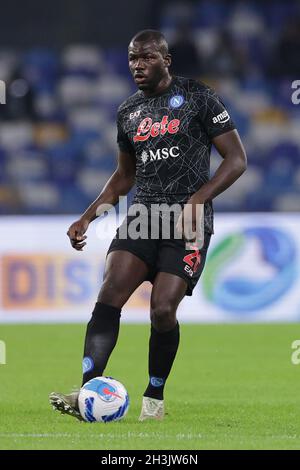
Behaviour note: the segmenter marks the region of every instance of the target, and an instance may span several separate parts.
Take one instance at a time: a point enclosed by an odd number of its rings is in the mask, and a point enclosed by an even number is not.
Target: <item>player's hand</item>
[[[179,217],[176,225],[176,229],[182,236],[184,240],[188,243],[200,245],[203,243],[203,234],[201,228],[203,226],[204,208],[203,204],[198,203],[196,199],[191,198],[184,207]]]
[[[176,226],[177,231],[182,234],[183,239],[186,241],[192,241],[195,239],[195,235],[192,234],[196,232],[196,218],[194,213],[195,211],[193,206],[189,204],[186,204],[179,217]]]
[[[84,235],[89,225],[89,221],[86,219],[79,219],[72,224],[68,230],[67,234],[70,240],[72,247],[78,251],[82,251],[84,246],[87,245],[85,241],[87,237],[88,236]]]

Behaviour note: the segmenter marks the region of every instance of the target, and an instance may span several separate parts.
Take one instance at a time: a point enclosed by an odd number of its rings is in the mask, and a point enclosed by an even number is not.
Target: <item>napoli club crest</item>
[[[184,97],[181,95],[175,95],[171,97],[169,101],[169,106],[172,108],[179,108],[184,102]]]

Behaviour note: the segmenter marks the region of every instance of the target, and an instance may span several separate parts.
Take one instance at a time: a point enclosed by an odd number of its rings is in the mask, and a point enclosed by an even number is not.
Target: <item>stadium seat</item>
[[[50,48],[33,48],[21,53],[4,49],[0,52],[0,76],[6,80],[13,79],[16,72],[26,80],[32,94],[32,106],[23,108],[17,118],[8,106],[0,108],[0,182],[4,196],[0,203],[0,212],[13,211],[32,213],[58,211],[75,212],[97,194],[116,166],[116,114],[120,103],[136,90],[128,69],[127,51],[122,47],[111,46],[106,48],[87,44],[71,44],[60,53]],[[160,25],[172,41],[182,24],[188,24],[195,41],[203,66],[203,75],[199,78],[216,89],[222,98],[238,128],[248,154],[248,170],[236,185],[215,201],[219,210],[245,211],[262,210],[293,210],[299,206],[292,200],[299,198],[300,175],[299,170],[300,152],[299,111],[291,99],[291,81],[283,76],[269,76],[269,66],[282,30],[290,19],[300,13],[295,1],[255,2],[204,1],[164,3],[160,20]],[[238,75],[215,76],[206,68],[217,49],[224,30],[228,33],[234,54],[244,54],[245,67]],[[10,184],[23,196],[18,202],[12,201],[5,188]],[[213,151],[211,169],[212,175],[220,162]],[[46,189],[39,203],[37,195],[44,185]],[[65,201],[64,208],[60,207],[58,201],[62,197]]]

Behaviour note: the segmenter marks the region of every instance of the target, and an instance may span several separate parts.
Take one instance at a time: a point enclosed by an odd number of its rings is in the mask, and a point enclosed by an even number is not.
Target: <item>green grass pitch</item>
[[[174,450],[225,449],[300,449],[300,367],[291,363],[291,344],[296,339],[300,339],[300,329],[294,324],[274,325],[181,325],[181,344],[173,370],[167,384],[165,399],[168,414],[163,422],[138,422],[142,394],[147,383],[147,360],[149,327],[145,325],[122,325],[119,341],[106,372],[124,383],[129,392],[131,401],[129,412],[123,421],[106,424],[87,424],[53,412],[48,402],[48,393],[54,390],[63,392],[80,383],[82,346],[85,330],[85,325],[0,325],[0,339],[5,341],[7,350],[7,365],[0,365],[0,449],[103,449],[107,450],[140,449]]]

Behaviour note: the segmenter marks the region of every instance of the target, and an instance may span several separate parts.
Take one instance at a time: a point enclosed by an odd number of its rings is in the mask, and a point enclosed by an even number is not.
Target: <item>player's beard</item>
[[[165,75],[165,71],[163,69],[163,71],[159,69],[157,72],[158,73],[152,72],[150,77],[146,76],[145,81],[139,82],[141,83],[136,83],[139,89],[146,92],[151,93],[155,92],[160,82],[164,79]]]

